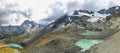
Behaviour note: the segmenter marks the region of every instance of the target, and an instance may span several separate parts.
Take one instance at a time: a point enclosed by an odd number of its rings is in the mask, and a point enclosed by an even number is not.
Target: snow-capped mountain
[[[104,18],[108,15],[106,14],[107,15],[102,15],[102,14],[91,11],[85,10],[75,10],[75,11],[69,14],[69,13],[64,15],[64,16],[61,17],[56,20],[52,23],[46,26],[43,30],[45,29],[48,30],[50,29],[50,31],[64,28],[65,27],[73,22],[77,21],[75,20],[80,20],[81,24],[83,24],[81,23],[85,21],[88,22],[98,22],[96,21],[101,20],[102,21],[101,17]]]
[[[102,9],[99,11],[98,12],[98,13],[103,14],[109,14],[120,13],[120,6],[115,6],[113,7],[112,7],[108,9]]]

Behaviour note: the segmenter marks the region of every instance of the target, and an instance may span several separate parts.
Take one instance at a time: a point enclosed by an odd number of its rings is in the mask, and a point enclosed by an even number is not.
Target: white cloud
[[[15,23],[19,23],[19,24],[23,22],[23,21],[27,19],[32,20],[38,23],[41,23],[46,22],[46,24],[48,20],[48,24],[51,20],[52,21],[58,18],[68,12],[74,11],[75,9],[79,10],[77,9],[84,9],[97,11],[104,8],[108,8],[112,6],[119,5],[120,5],[120,0],[1,0],[0,3],[0,9],[6,9],[10,11],[15,11],[26,12],[26,15],[30,17],[29,18],[25,16],[18,13],[17,15],[19,15],[19,18],[17,18],[15,14],[14,15],[12,14],[6,15],[6,19],[7,17],[9,18],[8,22],[10,23],[8,24],[14,25],[18,25]],[[15,21],[16,19],[19,19],[19,21]],[[11,22],[9,22],[9,20],[14,20]],[[12,7],[8,7],[11,5],[12,5]],[[28,15],[31,13],[31,16]],[[7,22],[6,23],[7,25]]]

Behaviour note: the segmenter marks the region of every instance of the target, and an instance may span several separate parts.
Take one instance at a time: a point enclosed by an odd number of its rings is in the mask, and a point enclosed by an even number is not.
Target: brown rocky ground
[[[109,38],[109,39],[102,43],[93,47],[92,49],[91,47],[90,53],[120,53],[120,49],[119,51],[120,47],[120,31],[114,35],[110,37]]]
[[[27,49],[29,48],[25,49],[24,50],[22,53],[81,53],[80,49],[81,50],[82,49],[76,46],[72,46],[74,45],[69,41],[63,40],[56,40],[54,41],[53,41],[47,44],[40,47],[32,48],[31,48]]]

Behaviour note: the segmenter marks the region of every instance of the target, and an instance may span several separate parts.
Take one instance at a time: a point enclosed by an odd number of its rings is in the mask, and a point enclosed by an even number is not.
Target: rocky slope
[[[116,7],[112,7],[104,11],[97,11],[100,13],[84,10],[77,10],[75,11],[71,14],[66,14],[53,22],[50,24],[46,26],[40,30],[32,29],[34,30],[27,35],[29,35],[33,37],[29,39],[26,38],[28,37],[19,37],[15,38],[13,37],[10,39],[6,40],[6,42],[15,42],[23,46],[24,48],[25,49],[21,50],[21,53],[40,53],[38,52],[45,53],[77,53],[111,53],[119,53],[119,50],[118,52],[119,47],[119,41],[118,35],[119,33],[120,27],[119,28],[120,23],[120,19],[119,6],[114,6]],[[81,51],[85,48],[79,47],[76,45],[74,44],[77,42],[82,39],[93,40],[101,40],[105,41],[100,44],[95,45],[91,46],[91,48],[87,50],[83,51]],[[37,24],[27,21],[20,26],[27,28],[34,28],[33,26]],[[113,48],[116,47],[117,49],[113,50],[109,48]],[[30,23],[34,24],[32,25],[28,24]],[[111,44],[110,42],[115,42]],[[25,42],[24,39],[27,39]],[[115,35],[117,32],[118,34],[116,35]],[[107,51],[110,50],[112,51]],[[117,52],[115,52],[116,50]],[[110,11],[112,12],[109,12]],[[25,24],[27,25],[24,25]],[[112,47],[109,47],[110,46]],[[99,49],[96,49],[97,48]]]
[[[36,28],[40,30],[40,29],[44,27],[43,25],[38,24],[33,21],[26,20],[19,26],[0,26],[0,32],[1,36],[0,34],[0,39],[2,39],[12,36],[16,36],[25,35],[33,31],[32,30],[34,31]]]
[[[120,27],[119,26],[120,20],[119,16],[119,12],[118,10],[115,14],[116,10],[112,10],[113,14],[111,13],[107,13],[111,15],[108,15],[104,16],[103,14],[95,13],[89,13],[85,11],[86,12],[82,11],[76,11],[72,13],[74,14],[67,14],[58,19],[54,22],[48,25],[41,30],[40,33],[34,35],[37,35],[30,40],[26,42],[24,42],[24,44],[32,46],[32,47],[30,47],[28,46],[29,49],[24,50],[28,52],[25,53],[29,52],[28,53],[36,52],[34,53],[40,52],[45,53],[49,52],[50,53],[82,53],[83,51],[80,51],[84,48],[81,48],[75,45],[74,43],[75,43],[81,39],[95,40],[96,39],[104,40],[102,47],[105,52],[104,53],[108,52],[107,49],[107,47],[109,51],[109,48],[107,46],[110,46],[106,44],[107,45],[106,48],[103,47],[105,47],[104,44],[105,42],[109,41],[110,36],[111,37],[118,32],[119,32]],[[95,50],[95,49],[92,50],[91,48],[90,52],[88,49],[88,51],[84,51],[84,52],[85,53],[96,53],[97,50],[97,53],[101,53],[102,52],[98,52],[101,50],[101,46],[97,46],[95,48],[98,47],[98,48],[100,47],[100,49]],[[96,32],[98,33],[92,34],[86,34],[87,31]],[[110,7],[112,8],[108,8],[111,9],[116,7]],[[33,47],[37,47],[35,48],[31,48]],[[110,44],[110,43],[111,42],[107,43]],[[118,52],[113,52],[116,53]],[[92,47],[94,48],[94,46]],[[101,15],[103,16],[100,16]],[[47,49],[48,48],[50,49]],[[74,50],[75,49],[77,50]]]
[[[102,43],[95,46],[90,49],[89,53],[120,53],[119,48],[120,50],[120,44],[119,46],[120,42],[119,40],[120,40],[119,36],[120,32],[120,29],[117,33],[109,37],[105,40],[106,41]],[[120,13],[118,16],[118,14],[116,15],[112,15],[110,21],[114,23],[113,27],[114,26],[116,26],[116,25],[120,26],[120,15],[119,17]],[[118,28],[119,30],[120,28],[120,27]]]

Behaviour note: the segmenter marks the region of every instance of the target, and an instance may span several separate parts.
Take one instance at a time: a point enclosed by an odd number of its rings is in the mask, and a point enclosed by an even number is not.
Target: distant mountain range
[[[1,33],[0,39],[1,39],[11,36],[17,36],[24,35],[30,33],[32,29],[36,28],[40,29],[45,26],[43,25],[38,24],[33,21],[26,20],[19,26],[14,26],[8,25],[10,26],[0,26],[0,35]]]

